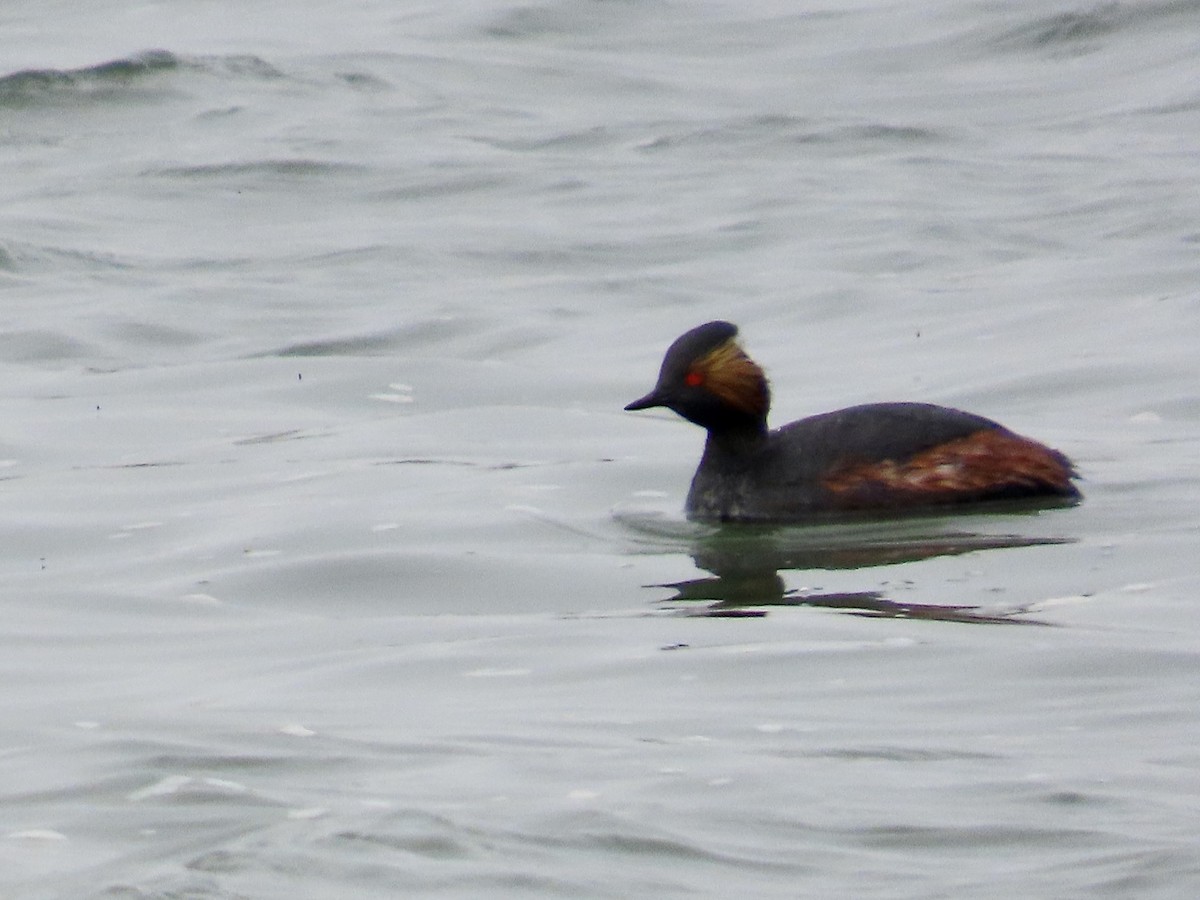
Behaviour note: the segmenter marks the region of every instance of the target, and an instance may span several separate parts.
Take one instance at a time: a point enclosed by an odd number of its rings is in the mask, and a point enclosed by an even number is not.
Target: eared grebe
[[[770,395],[764,372],[735,343],[736,325],[716,320],[682,334],[667,350],[656,385],[650,393],[624,407],[629,411],[663,406],[707,430],[707,442],[686,501],[686,514],[693,519],[752,522],[796,521],[824,513],[863,511],[897,511],[1001,499],[1040,498],[1073,501],[1081,496],[1072,481],[1076,473],[1067,456],[977,415],[945,407],[912,402],[866,404],[802,419],[770,432],[766,426]]]

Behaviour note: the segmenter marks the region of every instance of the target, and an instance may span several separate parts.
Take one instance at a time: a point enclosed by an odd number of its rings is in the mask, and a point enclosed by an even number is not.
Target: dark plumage
[[[771,396],[764,373],[736,344],[737,327],[717,320],[683,334],[668,348],[654,390],[625,407],[628,411],[663,406],[709,431],[705,448],[685,504],[689,518],[726,521],[795,521],[830,512],[906,510],[1004,499],[1043,498],[1061,501],[1078,501],[1074,467],[1064,454],[1010,431],[992,420],[959,410],[923,403],[880,403],[861,405],[802,419],[770,432],[766,426]]]

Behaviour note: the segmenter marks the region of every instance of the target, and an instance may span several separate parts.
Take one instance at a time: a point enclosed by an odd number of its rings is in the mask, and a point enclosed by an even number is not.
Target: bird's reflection
[[[913,618],[980,624],[1046,624],[1026,617],[1023,607],[1001,612],[976,606],[927,604],[897,601],[876,590],[825,593],[790,590],[779,572],[790,570],[858,570],[981,551],[1068,543],[1070,538],[964,530],[952,519],[929,517],[877,522],[841,522],[805,527],[711,526],[692,536],[691,554],[697,566],[712,576],[656,586],[674,589],[675,595],[661,602],[661,606],[689,615],[720,617],[763,616],[770,607],[793,606],[821,607],[864,616]]]

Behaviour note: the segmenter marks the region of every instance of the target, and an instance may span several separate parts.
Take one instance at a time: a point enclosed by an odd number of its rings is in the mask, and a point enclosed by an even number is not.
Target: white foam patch
[[[153,797],[164,796],[176,793],[184,787],[192,782],[192,777],[178,775],[167,776],[152,784],[128,794],[126,799],[136,802]]]
[[[512,668],[508,669],[500,668],[480,668],[482,669],[471,670],[463,673],[463,677],[482,678],[500,678],[523,677],[531,675],[533,670],[526,668]]]
[[[202,782],[206,785],[228,793],[243,794],[249,792],[249,788],[244,784],[230,780],[210,777],[205,777]]]
[[[50,829],[30,829],[8,833],[7,837],[11,839],[38,841],[67,841],[68,839],[63,833]]]
[[[314,807],[310,808],[289,810],[286,818],[294,820],[312,820],[323,816],[328,813],[328,809],[321,807]]]
[[[367,396],[372,400],[400,404],[405,404],[415,402],[411,395],[387,393],[375,393]]]
[[[1075,605],[1090,602],[1092,598],[1082,595],[1066,595],[1048,598],[1037,602],[1037,609],[1053,606]]]
[[[387,391],[370,394],[369,399],[385,402],[401,404],[405,404],[414,402],[412,386],[404,383],[390,383]]]
[[[223,601],[209,594],[203,593],[191,593],[179,596],[180,601],[197,605],[206,606],[220,606],[224,605]]]

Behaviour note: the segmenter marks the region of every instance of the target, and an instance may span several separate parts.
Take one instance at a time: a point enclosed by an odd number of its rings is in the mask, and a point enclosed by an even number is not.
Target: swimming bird
[[[869,403],[809,417],[769,431],[767,423],[771,392],[763,371],[736,342],[737,326],[716,320],[687,331],[668,347],[654,390],[624,407],[631,411],[663,406],[708,431],[705,447],[684,506],[689,519],[729,522],[797,522],[831,513],[898,512],[927,508],[966,507],[987,501],[1029,498],[1065,503],[1079,501],[1075,468],[1066,455],[978,415],[942,406],[916,402]]]

